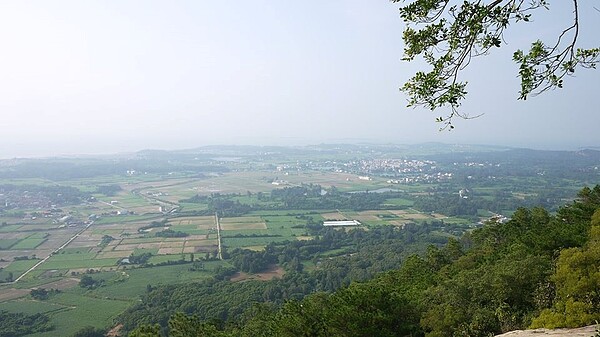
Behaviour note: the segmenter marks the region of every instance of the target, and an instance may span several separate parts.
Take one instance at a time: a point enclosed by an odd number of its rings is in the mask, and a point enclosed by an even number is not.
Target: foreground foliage
[[[412,61],[419,56],[431,67],[428,72],[418,71],[401,89],[409,95],[409,106],[421,105],[432,110],[443,107],[451,109],[446,116],[440,116],[436,120],[444,124],[442,129],[453,128],[452,121],[454,117],[470,118],[469,114],[459,111],[461,100],[465,98],[467,82],[460,79],[461,71],[469,65],[473,57],[486,55],[493,49],[501,47],[505,43],[504,32],[511,25],[533,22],[532,14],[551,7],[548,0],[519,1],[515,0],[474,1],[426,0],[391,0],[395,3],[400,3],[400,16],[408,24],[403,33],[404,47],[404,61]],[[519,67],[518,74],[521,84],[518,99],[525,99],[529,96],[551,89],[563,87],[563,80],[566,76],[573,75],[577,68],[595,68],[600,54],[600,48],[580,48],[578,40],[580,29],[579,5],[577,0],[572,0],[573,15],[572,22],[564,24],[564,29],[553,42],[533,41],[528,51],[518,50],[514,52],[513,60]]]

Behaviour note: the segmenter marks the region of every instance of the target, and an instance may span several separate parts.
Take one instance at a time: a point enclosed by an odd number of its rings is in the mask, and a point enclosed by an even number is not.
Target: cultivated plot
[[[261,217],[249,216],[241,217],[222,218],[220,221],[221,228],[223,231],[238,230],[258,230],[267,229],[267,226],[265,222]]]

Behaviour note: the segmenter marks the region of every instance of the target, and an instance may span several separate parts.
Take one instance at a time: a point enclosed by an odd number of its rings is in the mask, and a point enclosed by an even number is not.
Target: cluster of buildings
[[[445,181],[451,180],[454,174],[447,172],[436,172],[438,173],[427,174],[429,173],[415,175],[407,176],[401,178],[393,179],[388,179],[387,182],[389,184],[400,184],[423,183],[437,183]]]
[[[21,208],[30,209],[34,208],[41,209],[48,207],[52,207],[52,200],[48,196],[43,193],[39,192],[32,192],[17,190],[10,191],[4,191],[4,193],[0,193],[0,208],[11,209],[16,208],[23,209]]]
[[[487,162],[483,163],[475,162],[466,162],[462,163],[454,162],[453,165],[456,166],[460,165],[470,167],[499,167],[502,165]]]
[[[351,161],[344,164],[349,170],[362,172],[370,174],[371,173],[413,173],[428,172],[436,168],[436,162],[428,160],[404,159],[371,159],[369,160],[363,160]]]
[[[323,171],[331,171],[339,173],[345,173],[356,174],[359,180],[369,181],[374,176],[378,176],[389,177],[387,183],[392,184],[437,183],[447,181],[453,179],[453,173],[449,172],[441,172],[436,162],[431,160],[407,159],[363,159],[361,160],[337,161],[332,160],[300,162],[293,164],[280,164],[274,167],[278,172],[299,171],[305,169]],[[285,181],[276,180],[271,183],[274,185],[285,185]]]

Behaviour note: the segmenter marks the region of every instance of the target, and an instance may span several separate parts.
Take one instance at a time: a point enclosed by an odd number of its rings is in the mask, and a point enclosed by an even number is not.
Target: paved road
[[[94,222],[95,221],[91,221],[85,228],[78,232],[72,237],[68,240],[62,245],[47,256],[22,274],[16,279],[12,282],[9,284],[15,284],[29,273],[34,270],[40,265],[45,262],[54,254],[58,253],[63,249],[75,239],[82,233],[90,227]]]
[[[220,231],[221,231],[220,227],[220,223],[218,215],[218,213],[215,213],[215,219],[217,232],[218,242],[218,252],[217,257],[218,259],[223,260],[222,253],[222,249],[221,236]]]

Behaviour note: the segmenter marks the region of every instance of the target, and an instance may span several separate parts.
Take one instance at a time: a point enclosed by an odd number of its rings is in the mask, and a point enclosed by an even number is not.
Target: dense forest
[[[54,327],[49,322],[49,318],[43,314],[36,314],[30,315],[23,313],[10,313],[6,311],[0,311],[0,337],[16,337],[50,330]]]
[[[263,282],[221,283],[215,280],[207,283],[213,289],[196,285],[170,286],[150,291],[139,306],[128,313],[136,324],[146,324],[135,329],[129,336],[483,336],[528,327],[565,327],[591,324],[600,318],[600,185],[592,189],[584,187],[576,201],[559,209],[554,216],[542,208],[519,208],[508,223],[490,223],[442,246],[431,245],[424,253],[407,256],[398,268],[377,274],[381,267],[363,278],[348,279],[331,288],[323,287],[324,282],[313,275],[293,273],[271,283]],[[404,255],[393,250],[395,238],[391,233],[389,245],[375,244],[370,247],[383,247],[373,254]],[[159,319],[138,314],[145,311],[150,312],[162,306],[166,308]],[[176,292],[186,299],[183,306],[173,306]],[[272,301],[270,295],[285,290],[291,292]],[[331,272],[328,267],[316,269],[314,274]],[[345,265],[350,265],[354,255],[340,260]],[[263,253],[268,260],[270,252],[278,248],[272,247]],[[171,310],[177,311],[167,320],[164,315]],[[228,298],[235,298],[239,305],[233,305]],[[234,257],[242,266],[244,257]],[[229,314],[223,314],[219,307],[228,309]],[[226,298],[215,294],[230,294]],[[280,250],[277,255],[286,259]],[[283,262],[293,265],[293,260]]]

